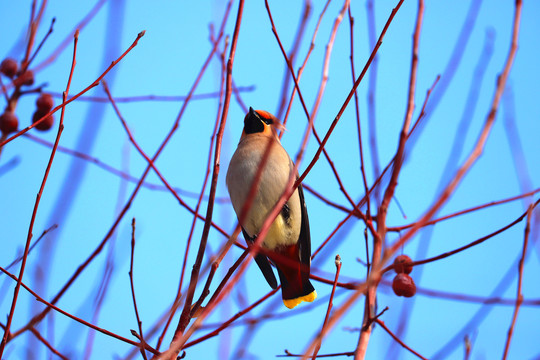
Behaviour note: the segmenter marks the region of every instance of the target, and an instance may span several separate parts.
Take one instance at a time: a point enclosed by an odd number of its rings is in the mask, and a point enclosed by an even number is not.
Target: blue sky
[[[431,96],[423,126],[410,147],[388,215],[388,226],[406,225],[420,218],[456,171],[444,169],[456,138],[464,143],[457,164],[461,164],[469,153],[488,114],[496,82],[508,52],[514,6],[512,2],[479,1],[468,39],[457,46],[463,52],[452,78],[446,70],[471,4],[467,1],[442,2],[426,1],[419,53],[418,73],[413,120],[417,118],[427,92],[439,74],[443,76]],[[142,29],[147,32],[138,45],[105,77],[114,97],[187,94],[211,49],[209,24],[218,29],[227,3],[219,1],[179,2],[115,2],[107,2],[80,33],[76,66],[70,93],[75,94],[93,82],[133,41]],[[517,263],[522,251],[525,221],[499,235],[460,254],[416,268],[411,275],[420,289],[435,291],[435,295],[420,292],[412,299],[397,298],[384,283],[379,288],[378,309],[390,308],[380,319],[395,332],[406,308],[411,312],[403,341],[427,358],[463,359],[463,329],[481,307],[490,311],[465,332],[472,338],[472,359],[501,358],[514,307],[452,300],[445,293],[516,299]],[[58,303],[62,309],[130,339],[130,329],[137,329],[129,285],[131,218],[137,218],[134,278],[143,331],[147,331],[174,300],[192,216],[166,190],[142,188],[101,254],[89,265]],[[40,203],[34,227],[34,239],[54,224],[58,225],[29,255],[24,281],[46,299],[51,299],[106,235],[135,185],[93,163],[59,151],[56,156]],[[539,188],[540,118],[538,55],[539,7],[537,2],[524,2],[518,52],[495,123],[483,153],[439,214],[444,215]],[[289,312],[276,295],[242,319],[256,319],[266,314],[280,315],[251,329],[243,320],[211,340],[187,349],[190,358],[273,358],[286,350],[301,354],[321,327],[332,287],[315,281],[319,300]],[[406,0],[394,19],[378,52],[375,100],[377,151],[381,168],[393,158],[405,114],[411,57],[411,43],[418,2]],[[20,137],[5,146],[0,157],[1,266],[6,267],[23,249],[33,207],[51,150],[28,137]],[[235,84],[248,89],[240,93],[244,104],[277,113],[285,63],[271,29],[263,1],[245,3],[233,72]],[[138,179],[147,164],[130,143],[110,104],[79,100],[67,106],[60,146],[83,153]],[[170,184],[181,189],[180,197],[193,208],[202,186],[219,99],[213,98],[189,102],[178,129],[155,164]],[[420,231],[401,251],[418,260],[450,251],[491,233],[519,217],[536,196],[460,216]],[[340,281],[362,281],[365,277],[364,222],[350,219],[312,263],[314,274],[333,280],[335,254],[343,259]],[[131,101],[117,103],[138,144],[152,156],[173,124],[183,103],[179,101]],[[337,32],[330,64],[328,84],[314,126],[323,137],[352,87],[350,64],[350,26],[346,16]],[[354,99],[345,111],[326,148],[349,195],[358,201],[364,194],[360,165]],[[49,57],[95,4],[57,0],[48,4],[36,39],[42,39],[55,16],[54,30],[32,65],[37,65]],[[241,133],[244,111],[233,96],[224,134],[217,197],[213,220],[229,233],[237,223],[228,198],[224,175]],[[192,339],[203,335],[270,291],[256,266],[250,266],[238,284]],[[326,43],[343,2],[333,0],[325,14],[299,86],[310,111],[320,84]],[[21,59],[31,2],[0,2],[0,55]],[[62,354],[81,359],[89,342],[87,328],[55,313],[39,329]],[[537,341],[540,319],[538,306],[521,306],[508,358],[531,359],[539,357]],[[319,354],[352,351],[356,346],[365,301],[362,297],[324,341]],[[311,221],[312,249],[316,249],[347,214],[305,192]],[[350,207],[323,155],[305,179],[305,184],[339,205]],[[303,3],[270,2],[277,31],[287,51],[292,47]],[[47,83],[46,90],[60,94],[65,88],[72,57],[71,42],[52,64],[36,73],[36,85]],[[370,53],[365,2],[353,2],[355,69],[358,75]],[[540,267],[536,223],[529,242],[523,281],[524,299],[540,299],[536,276]],[[358,88],[366,173],[370,185],[374,180],[367,97],[372,71]],[[282,142],[293,159],[298,151],[308,122],[296,96]],[[369,345],[368,358],[414,359],[413,355],[396,345],[382,328],[376,326]],[[8,358],[42,358],[49,354],[29,333],[12,340],[4,354]],[[91,358],[125,357],[133,347],[97,332],[93,338]],[[26,291],[21,292],[12,328],[18,330],[42,307]],[[202,94],[219,92],[221,64],[215,56],[195,93]],[[307,52],[323,2],[315,2],[294,67],[298,69]],[[22,97],[16,111],[22,128],[30,124],[36,95]],[[5,276],[0,281],[0,310],[5,319],[9,311],[14,283]],[[397,1],[376,1],[375,24],[377,37]],[[206,279],[210,254],[216,254],[227,239],[211,230],[201,279]],[[110,282],[101,307],[94,304],[107,262],[113,263]],[[211,293],[242,251],[234,246],[219,268]],[[204,224],[198,221],[187,263],[189,277]],[[303,172],[318,148],[312,135],[299,167]],[[224,34],[232,36],[238,5],[234,1]],[[42,133],[32,130],[28,134],[53,143],[57,130]],[[339,308],[350,295],[350,291],[337,290],[334,307]],[[162,185],[158,177],[151,171],[146,182]],[[178,318],[178,313],[164,341],[168,345]],[[501,291],[495,290],[508,271],[511,275]],[[87,95],[105,96],[100,85]],[[400,234],[389,232],[387,242],[394,242]],[[208,203],[203,201],[200,212],[204,214]],[[476,88],[478,101],[470,101]],[[520,148],[508,139],[519,139]],[[48,281],[39,280],[40,270]]]

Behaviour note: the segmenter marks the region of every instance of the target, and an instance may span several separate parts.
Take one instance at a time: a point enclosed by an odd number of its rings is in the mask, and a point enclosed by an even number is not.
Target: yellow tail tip
[[[314,291],[307,295],[292,299],[283,299],[283,303],[287,308],[292,309],[302,302],[312,302],[316,299],[317,295],[317,294],[315,290]]]

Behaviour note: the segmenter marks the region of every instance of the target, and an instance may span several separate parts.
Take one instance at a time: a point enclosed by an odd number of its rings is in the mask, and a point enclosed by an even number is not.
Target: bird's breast
[[[292,162],[284,149],[278,141],[273,138],[258,136],[249,136],[242,139],[231,160],[227,174],[226,180],[232,204],[239,219],[243,218],[241,212],[246,201],[260,165],[266,148],[270,141],[273,141],[269,157],[262,171],[260,180],[249,210],[241,224],[250,236],[258,235],[265,220],[279,199],[288,183],[290,174],[294,169]],[[298,191],[295,191],[272,224],[263,243],[264,247],[273,250],[278,247],[294,244],[298,241],[301,223],[301,212]]]

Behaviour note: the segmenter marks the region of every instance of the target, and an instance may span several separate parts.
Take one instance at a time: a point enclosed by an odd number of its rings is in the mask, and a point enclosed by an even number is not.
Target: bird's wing
[[[302,184],[300,184],[297,189],[299,195],[301,210],[301,226],[300,233],[298,241],[300,261],[302,265],[301,273],[302,281],[305,284],[309,283],[309,279],[311,260],[311,244],[310,233],[309,220],[306,206],[304,196]]]
[[[254,258],[270,287],[275,290],[278,286],[277,281],[269,261],[267,257],[261,253],[257,253]],[[248,243],[251,244],[255,241],[255,237],[250,237],[246,231],[242,228],[243,235]]]

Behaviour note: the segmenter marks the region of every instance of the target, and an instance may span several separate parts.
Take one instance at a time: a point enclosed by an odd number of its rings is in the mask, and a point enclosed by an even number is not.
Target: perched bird
[[[260,231],[265,220],[285,190],[291,173],[294,169],[294,164],[278,139],[276,129],[281,125],[278,119],[268,112],[261,110],[254,110],[250,107],[249,113],[244,117],[244,127],[240,141],[229,165],[226,181],[233,207],[240,221],[245,239],[249,243],[253,243]],[[257,254],[255,260],[268,283],[273,289],[277,289],[277,282],[268,258],[273,262],[277,269],[282,288],[282,298],[286,307],[293,308],[303,301],[312,302],[318,296],[309,279],[311,258],[311,249],[309,224],[302,186],[300,184],[285,204],[272,224],[261,246],[264,251]],[[270,153],[264,167],[248,212],[242,221],[242,211],[268,145]]]

